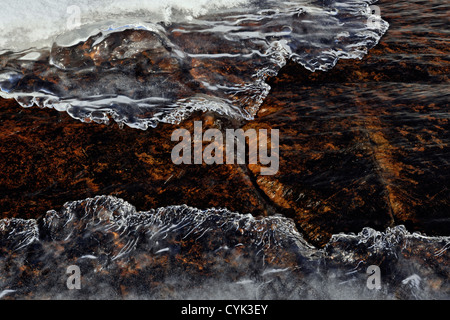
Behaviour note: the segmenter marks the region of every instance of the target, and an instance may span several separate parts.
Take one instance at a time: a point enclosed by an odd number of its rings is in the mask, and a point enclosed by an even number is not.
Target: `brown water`
[[[1,147],[0,202],[4,217],[23,217],[29,220],[3,220],[0,263],[8,263],[8,274],[2,273],[0,290],[17,290],[5,297],[33,297],[33,292],[52,298],[61,297],[65,284],[49,270],[63,270],[68,262],[81,265],[92,278],[89,287],[74,298],[85,298],[98,294],[99,283],[105,283],[107,298],[138,297],[184,298],[187,291],[198,298],[226,287],[227,297],[258,298],[352,298],[411,299],[448,298],[450,217],[448,181],[450,177],[449,76],[450,66],[448,23],[449,4],[444,1],[380,1],[381,15],[391,25],[381,41],[361,60],[340,60],[332,70],[311,72],[291,61],[267,81],[272,88],[253,120],[240,123],[245,128],[271,128],[280,130],[280,172],[273,176],[259,176],[259,166],[175,166],[170,160],[170,134],[177,127],[192,129],[192,119],[203,119],[206,126],[223,128],[232,125],[226,117],[196,114],[178,126],[164,125],[145,131],[77,122],[62,113],[47,109],[23,109],[12,100],[2,101],[0,143]],[[146,211],[154,208],[186,204],[197,208],[226,207],[233,211],[261,216],[280,214],[292,220],[276,217],[257,223],[248,217],[218,210],[220,226],[243,223],[242,228],[220,228],[214,222],[216,210],[208,211],[212,220],[198,220],[206,212],[194,209],[187,210],[185,229],[170,229],[171,221],[179,218],[179,208],[169,207],[160,211],[168,220],[154,225],[155,212],[151,211],[142,225],[135,220],[136,210],[116,199],[86,200],[79,205],[72,203],[62,209],[57,219],[48,224],[28,218],[41,217],[49,209],[59,210],[66,201],[89,198],[97,195],[115,195]],[[380,265],[386,286],[380,291],[370,291],[365,287],[366,269],[369,264]],[[119,218],[126,211],[127,232],[118,237],[115,231],[123,231],[114,219],[97,224],[96,214],[108,218],[109,212]],[[169,251],[148,239],[153,233],[164,236]],[[174,270],[179,286],[172,286],[173,279],[163,272],[169,267]],[[83,217],[64,227],[69,212]],[[47,290],[56,282],[61,285],[49,294]],[[103,268],[97,278],[89,272]],[[10,254],[21,243],[20,253]],[[229,249],[217,251],[225,242]],[[189,270],[187,279],[180,270]],[[22,256],[34,257],[26,263]],[[113,261],[119,251],[125,254]],[[104,246],[95,245],[100,238]],[[218,269],[223,277],[216,277]],[[411,233],[424,232],[427,236]]]

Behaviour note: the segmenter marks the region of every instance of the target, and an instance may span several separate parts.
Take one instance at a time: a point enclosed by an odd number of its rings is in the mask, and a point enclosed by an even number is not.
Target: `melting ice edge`
[[[388,29],[388,23],[379,17],[374,18],[370,6],[376,0],[317,0],[263,1],[249,0],[242,6],[216,9],[188,19],[182,14],[173,14],[170,23],[138,15],[139,10],[128,16],[116,17],[114,22],[104,21],[83,25],[77,30],[67,30],[62,34],[54,37],[53,45],[35,48],[2,50],[0,56],[0,96],[9,99],[13,98],[24,107],[38,106],[49,107],[68,112],[74,119],[107,123],[112,119],[119,124],[141,129],[155,127],[159,122],[178,123],[191,115],[195,111],[211,111],[225,117],[240,120],[252,120],[271,89],[266,82],[268,77],[276,76],[287,61],[293,61],[312,71],[326,71],[334,67],[339,59],[361,59],[380,39]]]
[[[305,241],[292,220],[282,216],[255,217],[214,208],[202,210],[182,205],[137,212],[134,206],[121,199],[111,196],[98,196],[84,200],[66,203],[60,211],[49,211],[43,218],[26,220],[13,218],[0,220],[0,294],[1,298],[41,299],[354,299],[450,299],[450,272],[449,259],[450,237],[430,237],[417,233],[410,233],[401,225],[381,232],[367,227],[357,234],[334,234],[328,244],[320,250]],[[69,290],[66,285],[68,276],[67,268],[73,264],[81,268],[81,290]],[[381,271],[381,290],[370,290],[367,286],[367,268],[372,265],[379,266]]]

